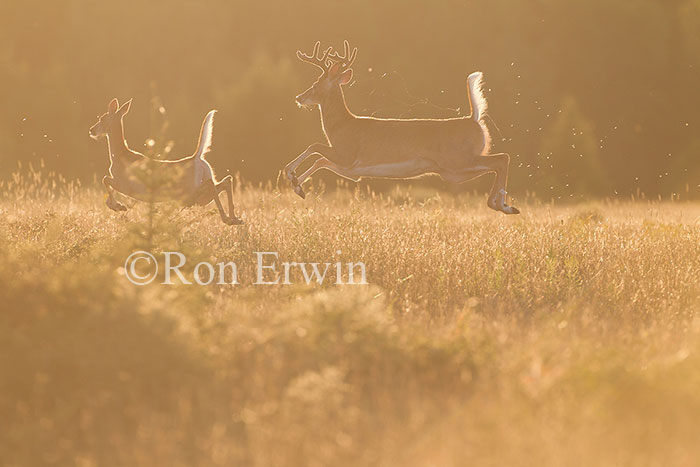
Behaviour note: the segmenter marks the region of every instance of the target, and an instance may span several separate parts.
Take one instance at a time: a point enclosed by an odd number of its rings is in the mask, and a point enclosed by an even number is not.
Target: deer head
[[[297,56],[300,60],[311,64],[321,69],[322,73],[312,86],[296,97],[296,101],[299,106],[308,109],[316,105],[322,105],[332,93],[333,90],[339,90],[341,86],[350,82],[352,78],[352,71],[351,67],[357,55],[357,48],[353,48],[351,53],[348,41],[344,41],[344,55],[341,56],[330,47],[320,54],[320,42],[316,42],[314,49],[311,55],[307,55],[297,50]]]
[[[95,139],[108,134],[118,125],[121,128],[122,118],[129,110],[132,101],[131,99],[125,103],[120,107],[117,99],[113,98],[108,105],[108,112],[98,117],[98,121],[89,129],[89,133],[92,138]]]

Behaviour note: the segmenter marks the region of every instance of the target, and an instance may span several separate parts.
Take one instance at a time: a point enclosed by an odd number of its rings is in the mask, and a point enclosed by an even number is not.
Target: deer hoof
[[[245,221],[244,220],[234,216],[229,218],[224,221],[227,225],[241,225],[245,224]]]
[[[107,203],[107,206],[114,211],[118,212],[122,212],[127,211],[127,207],[120,203],[115,201],[116,202],[111,203]]]
[[[511,206],[504,206],[503,212],[506,214],[520,214],[520,210],[515,207]]]
[[[298,195],[303,199],[305,199],[305,193],[301,186],[302,185],[296,185],[294,186],[294,190],[297,195]]]

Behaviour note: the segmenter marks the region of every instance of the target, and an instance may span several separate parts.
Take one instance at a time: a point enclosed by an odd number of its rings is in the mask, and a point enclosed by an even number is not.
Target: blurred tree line
[[[87,130],[112,97],[135,100],[125,123],[127,140],[137,150],[162,127],[159,116],[169,119],[168,136],[175,145],[169,158],[193,153],[201,121],[209,108],[219,109],[210,159],[219,172],[240,172],[243,178],[254,182],[274,180],[280,167],[322,136],[317,115],[297,109],[293,98],[316,79],[316,69],[295,60],[296,49],[311,50],[315,39],[340,48],[345,37],[359,49],[354,83],[345,91],[349,107],[357,114],[400,117],[449,117],[467,113],[466,76],[477,68],[485,73],[496,150],[512,154],[511,192],[534,192],[545,198],[628,195],[640,191],[650,196],[675,192],[686,198],[700,195],[700,0],[591,0],[583,3],[558,0],[414,0],[333,2],[313,0],[284,1],[176,0],[100,2],[80,0],[7,0],[0,7],[0,178],[16,169],[17,161],[37,162],[42,158],[50,169],[88,181],[108,167],[105,143],[89,140]],[[153,103],[164,106],[164,112],[152,112]]]

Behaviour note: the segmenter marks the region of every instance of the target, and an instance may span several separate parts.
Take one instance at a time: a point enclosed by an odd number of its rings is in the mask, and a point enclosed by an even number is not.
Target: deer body
[[[177,160],[155,160],[135,151],[130,150],[125,144],[112,149],[111,141],[120,141],[117,134],[107,136],[109,140],[110,158],[109,176],[111,186],[117,191],[136,200],[147,202],[149,201],[160,202],[175,200],[186,203],[190,194],[196,191],[204,182],[207,178],[211,179],[212,170],[207,161],[197,159],[194,155]],[[153,178],[159,180],[169,179],[167,189],[153,189],[133,173],[134,167],[147,167],[151,172]],[[187,176],[196,173],[208,173],[209,177]]]
[[[433,167],[435,171],[458,169],[464,165],[465,156],[478,156],[483,149],[484,143],[479,125],[469,119],[431,120],[404,120],[378,119],[366,117],[354,117],[344,125],[325,131],[334,151],[328,158],[344,167],[367,167],[402,164],[412,165],[411,160],[423,161],[417,165]]]
[[[185,175],[174,178],[166,189],[154,190],[132,174],[132,167],[143,164],[152,164],[151,169],[152,176],[157,179],[162,179],[174,172],[185,174],[194,172],[198,161],[194,161],[191,156],[177,161],[156,161],[145,158],[133,158],[121,156],[113,159],[109,170],[111,187],[125,195],[139,201],[150,202],[162,202],[176,200],[188,206],[194,204],[190,195],[202,186],[203,180],[196,182],[194,178]],[[160,165],[165,162],[169,165]]]
[[[129,148],[124,137],[122,117],[128,112],[131,101],[120,107],[116,98],[110,102],[107,113],[101,116],[96,124],[90,130],[90,135],[94,138],[106,135],[110,160],[109,175],[104,177],[102,181],[108,195],[106,203],[109,208],[116,211],[125,211],[126,207],[114,199],[114,190],[136,200],[150,202],[176,201],[186,206],[197,204],[204,205],[214,201],[223,221],[230,225],[243,223],[234,214],[232,179],[230,175],[217,182],[212,167],[204,158],[211,145],[214,111],[210,111],[203,122],[197,150],[193,155],[177,160],[155,160]],[[223,191],[227,193],[229,213],[225,212],[218,195]],[[147,171],[147,178],[138,174],[138,170]]]
[[[321,68],[323,73],[313,86],[297,97],[298,105],[308,108],[315,105],[320,108],[322,125],[328,144],[314,144],[286,166],[286,173],[298,195],[306,196],[301,186],[315,171],[325,168],[354,181],[368,177],[406,179],[428,174],[437,174],[449,182],[460,183],[490,172],[497,172],[488,203],[489,207],[510,214],[517,214],[519,210],[506,204],[506,187],[509,158],[507,154],[488,155],[490,148],[490,135],[483,121],[487,106],[481,89],[483,76],[479,71],[469,76],[469,103],[474,105],[471,117],[444,119],[390,119],[356,116],[347,108],[342,88],[352,77],[351,65],[356,55],[356,48],[351,54],[346,40],[344,56],[340,56],[329,48],[320,56],[318,42],[311,56],[298,52],[298,57]],[[316,154],[322,156],[297,179],[296,170],[305,159]]]

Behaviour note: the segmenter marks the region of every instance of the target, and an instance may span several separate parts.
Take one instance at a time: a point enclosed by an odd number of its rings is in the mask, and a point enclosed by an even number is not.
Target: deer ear
[[[119,104],[117,98],[113,98],[108,105],[108,112],[111,113],[116,113],[119,107]]]
[[[348,69],[341,74],[339,80],[339,84],[344,85],[348,84],[351,80],[353,75],[353,73],[352,69]]]
[[[133,99],[130,99],[120,107],[118,111],[118,114],[124,116],[129,110]]]

